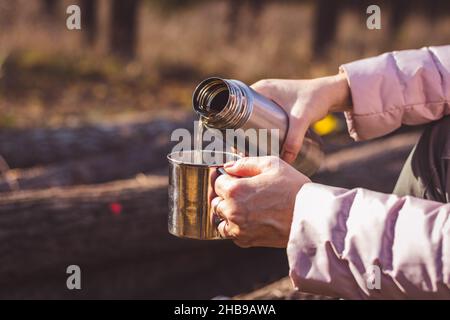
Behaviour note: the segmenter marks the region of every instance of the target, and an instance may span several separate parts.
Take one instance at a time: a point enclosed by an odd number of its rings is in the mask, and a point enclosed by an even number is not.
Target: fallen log
[[[127,149],[91,156],[81,159],[70,160],[60,164],[54,164],[24,169],[4,170],[3,176],[0,180],[0,192],[16,190],[24,190],[84,184],[92,184],[131,178],[140,173],[146,173],[160,171],[166,168],[167,163],[166,154],[170,152],[172,146],[169,142],[169,134],[151,143],[130,145]],[[353,187],[362,182],[360,176],[355,182],[351,183],[354,172],[352,168],[356,163],[360,163],[369,176],[371,170],[370,159],[374,157],[386,157],[386,166],[392,167],[405,160],[405,156],[412,148],[420,135],[416,132],[400,134],[381,140],[353,146],[327,155],[320,171],[315,177],[316,181],[333,183],[338,186]],[[326,174],[338,170],[342,171],[338,181],[332,182]],[[376,186],[369,184],[378,191],[388,192],[392,185]],[[343,179],[342,174],[349,172],[350,177]]]
[[[95,187],[53,188],[44,190],[7,193],[3,194],[0,200],[0,223],[1,229],[0,238],[4,246],[0,249],[3,262],[6,258],[10,259],[9,263],[1,263],[0,268],[0,275],[12,274],[19,269],[26,270],[25,266],[33,266],[33,272],[57,264],[63,251],[70,250],[73,255],[79,255],[86,258],[78,263],[84,263],[99,253],[100,246],[104,255],[113,254],[109,252],[112,248],[105,243],[96,243],[91,241],[110,237],[111,241],[124,236],[123,231],[134,228],[141,223],[153,223],[157,215],[152,214],[152,208],[164,207],[166,198],[166,182],[164,177],[144,178],[112,183]],[[143,234],[130,233],[127,242],[136,241],[136,237]],[[117,204],[121,212],[111,210],[111,204]],[[95,234],[82,232],[88,225]],[[33,248],[39,250],[31,250],[25,255],[21,248]],[[0,284],[11,279],[0,276]],[[157,227],[155,232],[163,232]],[[151,230],[141,230],[146,233]],[[123,242],[115,245],[124,245]],[[23,269],[18,267],[23,264]]]
[[[69,128],[59,128],[53,129],[49,128],[27,129],[7,129],[0,130],[0,154],[11,168],[25,168],[81,158],[115,151],[125,150],[134,145],[148,145],[160,140],[168,141],[171,132],[175,129],[181,127],[189,128],[191,125],[186,121],[171,121],[159,119],[149,122],[138,122],[118,124],[100,124],[88,126]]]
[[[136,179],[98,185],[3,193],[0,202],[0,298],[210,298],[223,292],[230,294],[251,289],[254,283],[265,283],[285,274],[287,269],[284,250],[266,249],[240,249],[228,241],[218,241],[208,242],[178,239],[167,233],[167,177],[140,177]],[[66,287],[66,267],[73,264],[80,266],[82,273],[82,290],[69,291]],[[266,268],[259,268],[263,263]]]
[[[80,159],[71,160],[60,163],[23,169],[13,169],[4,171],[3,176],[0,180],[0,192],[24,190],[76,185],[104,183],[110,181],[127,179],[132,178],[138,174],[158,171],[166,167],[167,163],[166,154],[170,152],[171,145],[166,141],[162,140],[147,144],[133,145],[123,150],[95,155]]]
[[[283,278],[263,287],[248,293],[244,293],[237,295],[232,298],[234,300],[329,300],[334,298],[323,296],[310,294],[297,291],[294,288],[291,280],[288,276]]]
[[[0,199],[0,256],[2,260],[0,267],[0,298],[210,298],[217,295],[233,296],[239,292],[249,292],[255,285],[259,286],[287,274],[285,251],[266,249],[241,249],[226,241],[207,242],[183,240],[170,236],[167,232],[167,181],[165,177],[147,177],[141,174],[137,179],[90,186],[68,187],[3,193]],[[314,180],[345,187],[358,186],[383,189],[393,184],[413,142],[404,147],[399,142],[393,153],[381,139],[377,148],[371,147],[358,154],[356,149],[346,155],[332,158]],[[67,265],[78,264],[82,270],[82,291],[70,291],[65,287]],[[388,165],[389,160],[394,160],[392,165]]]
[[[396,180],[407,157],[420,136],[419,132],[400,133],[387,138],[364,143],[360,146],[356,145],[336,152],[326,156],[325,160],[320,170],[312,179],[315,183],[316,182],[339,187],[350,188],[362,187],[376,191],[389,193],[393,191]]]

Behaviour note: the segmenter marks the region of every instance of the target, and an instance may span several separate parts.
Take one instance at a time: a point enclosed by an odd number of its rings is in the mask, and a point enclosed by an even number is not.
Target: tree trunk
[[[0,1],[0,29],[4,32],[13,27],[16,19],[17,19],[18,9],[19,11],[18,5],[15,1],[1,0]]]
[[[84,39],[87,44],[91,46],[95,44],[97,33],[97,18],[98,0],[80,0],[80,6],[82,14],[82,26]]]
[[[58,5],[59,1],[57,0],[42,0],[43,2],[43,8],[45,13],[50,17],[54,18],[57,14]]]
[[[110,24],[110,47],[112,52],[122,58],[126,59],[130,59],[135,56],[137,33],[137,11],[140,0],[129,0],[125,1],[121,0],[112,0],[112,8]]]
[[[410,13],[411,9],[410,5],[411,5],[410,0],[397,0],[390,3],[391,7],[391,12],[389,18],[389,27],[391,28],[391,32],[389,34],[391,40],[394,40],[399,33],[401,27]]]
[[[226,20],[228,25],[228,41],[231,42],[235,42],[236,37],[238,32],[238,27],[240,19],[239,17],[243,6],[243,1],[237,0],[229,0],[228,4],[228,8]]]
[[[313,52],[315,57],[319,58],[323,58],[325,55],[327,50],[334,41],[335,39],[338,20],[339,10],[339,6],[338,1],[318,0],[316,5],[315,12],[314,28],[313,47]]]
[[[243,31],[251,37],[254,33],[258,31],[257,24],[258,26],[258,20],[264,8],[267,3],[267,0],[229,0],[228,4],[228,8],[226,20],[228,25],[228,41],[232,43],[237,41],[236,39],[240,32],[239,31],[240,28],[245,28]],[[249,11],[248,20],[245,25],[241,24],[241,20],[243,12],[246,7],[247,7]]]

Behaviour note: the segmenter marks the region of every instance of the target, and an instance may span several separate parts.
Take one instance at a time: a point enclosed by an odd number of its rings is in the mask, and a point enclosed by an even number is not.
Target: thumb
[[[258,81],[250,86],[253,90],[267,98],[274,101],[278,104],[278,90],[277,88],[274,84],[272,79],[266,79]]]
[[[309,127],[307,122],[303,119],[292,119],[291,117],[287,135],[284,142],[282,147],[281,158],[287,162],[287,163],[292,164],[297,157],[301,149],[303,143],[304,137]]]
[[[255,176],[263,172],[266,167],[267,167],[268,163],[267,157],[245,157],[247,158],[242,158],[234,162],[229,162],[224,165],[224,168],[227,173],[235,176],[244,177],[250,177]]]

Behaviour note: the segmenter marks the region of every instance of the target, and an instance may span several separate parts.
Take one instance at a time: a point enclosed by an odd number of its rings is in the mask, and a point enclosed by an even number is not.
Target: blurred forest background
[[[214,0],[131,0],[127,1],[91,0],[79,1],[82,13],[82,31],[69,31],[66,27],[66,7],[76,1],[51,0],[11,1],[0,1],[0,60],[3,75],[0,88],[0,126],[6,127],[52,126],[137,117],[181,109],[189,111],[191,94],[196,83],[211,74],[240,79],[249,83],[267,77],[308,78],[335,73],[340,64],[395,49],[416,48],[426,45],[447,43],[450,36],[449,0],[380,1],[382,22],[382,30],[367,30],[366,25],[366,9],[371,1],[243,0],[218,1]]]
[[[167,166],[165,156],[170,149],[169,137],[172,130],[179,127],[192,128],[191,94],[196,84],[213,75],[253,82],[263,78],[312,78],[336,73],[340,64],[389,51],[450,43],[450,0],[400,0],[390,1],[262,0],[0,0],[0,204],[0,298],[211,298],[218,295],[233,296],[256,289],[288,274],[284,250],[240,249],[225,241],[209,243],[175,239],[167,234]],[[417,138],[417,131],[405,128],[388,137],[363,144],[353,144],[345,133],[345,125],[340,121],[324,139],[327,160],[314,180],[344,187],[360,186],[390,193],[403,161]],[[83,291],[68,291],[65,286],[65,267],[77,263],[83,270]],[[264,298],[306,298],[294,295],[285,278],[278,288],[272,286],[261,294]],[[381,6],[382,30],[368,30],[366,9],[371,3]],[[71,3],[81,6],[81,30],[68,30],[66,9]],[[240,298],[262,297],[254,293]]]

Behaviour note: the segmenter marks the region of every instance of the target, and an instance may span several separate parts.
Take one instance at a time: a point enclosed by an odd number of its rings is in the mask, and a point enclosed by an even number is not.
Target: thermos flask
[[[289,125],[289,118],[285,111],[273,101],[261,95],[242,82],[237,80],[213,77],[202,81],[195,89],[193,95],[193,108],[199,115],[205,127],[219,130],[223,132],[227,129],[244,129],[238,130],[242,134],[248,129],[265,129],[269,136],[266,141],[273,141],[270,135],[274,132],[278,132],[278,150],[272,150],[271,144],[262,144],[257,141],[253,142],[248,139],[244,150],[237,150],[238,152],[248,155],[253,146],[261,154],[274,155],[278,155],[286,137]],[[319,168],[324,156],[321,146],[321,139],[310,128],[305,136],[301,150],[293,164],[296,169],[308,176],[313,175]],[[270,129],[279,129],[276,131]]]

